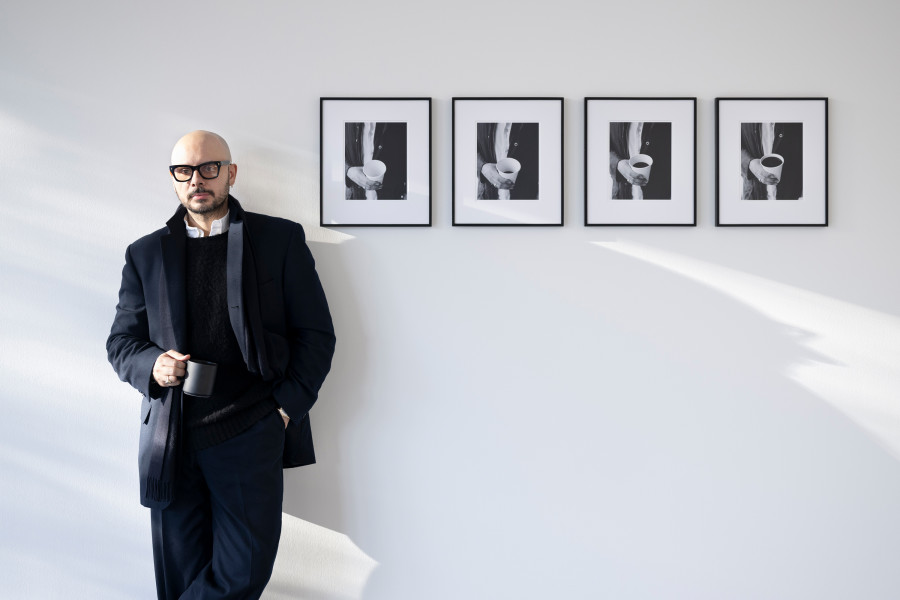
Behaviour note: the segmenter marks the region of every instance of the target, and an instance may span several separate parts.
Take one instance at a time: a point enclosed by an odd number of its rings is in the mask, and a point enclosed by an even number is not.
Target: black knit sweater
[[[218,365],[213,395],[207,398],[184,395],[184,441],[187,451],[197,451],[222,442],[241,433],[277,407],[268,384],[247,369],[229,319],[226,282],[227,234],[198,238],[188,238],[186,250],[186,280],[188,327],[188,348],[191,358],[213,362]]]

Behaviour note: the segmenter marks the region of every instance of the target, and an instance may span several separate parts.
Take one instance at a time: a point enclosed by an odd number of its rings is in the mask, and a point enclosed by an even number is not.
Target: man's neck
[[[226,205],[221,209],[214,212],[202,214],[194,213],[189,210],[187,212],[187,217],[188,223],[191,227],[195,227],[203,231],[204,238],[205,237],[209,236],[211,227],[214,221],[220,219],[226,215],[228,211],[228,206]]]

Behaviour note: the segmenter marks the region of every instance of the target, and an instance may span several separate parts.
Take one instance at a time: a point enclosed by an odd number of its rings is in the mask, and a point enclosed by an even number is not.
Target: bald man
[[[315,463],[308,413],[330,368],[335,339],[330,313],[301,225],[290,221],[245,211],[230,192],[238,171],[224,138],[204,130],[182,136],[173,149],[169,171],[180,205],[164,227],[134,242],[127,248],[115,318],[107,342],[108,359],[119,376],[142,394],[139,464],[141,503],[150,508],[158,599],[258,599],[271,575],[280,536],[283,487],[282,468]],[[191,372],[189,360],[215,363],[217,368],[212,391],[204,396],[185,393],[182,385]]]

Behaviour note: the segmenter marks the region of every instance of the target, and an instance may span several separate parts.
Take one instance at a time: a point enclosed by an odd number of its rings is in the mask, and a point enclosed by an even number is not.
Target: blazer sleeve
[[[304,231],[299,224],[294,224],[284,265],[284,300],[286,327],[289,355],[284,375],[274,386],[273,395],[276,401],[292,419],[303,419],[317,399],[318,392],[330,369],[336,341],[333,325],[325,294],[316,271],[313,257],[306,244]]]
[[[163,391],[152,379],[152,370],[156,360],[164,351],[150,340],[145,291],[134,261],[133,246],[128,247],[126,254],[116,313],[106,345],[108,359],[121,380],[126,381],[146,397],[159,397]]]

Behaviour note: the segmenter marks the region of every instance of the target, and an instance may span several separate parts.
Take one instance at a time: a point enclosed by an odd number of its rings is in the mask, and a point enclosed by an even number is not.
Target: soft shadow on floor
[[[287,514],[283,514],[282,532],[279,550],[271,580],[262,598],[268,600],[359,600],[362,596],[367,581],[378,563],[362,551],[345,535],[307,522]]]

